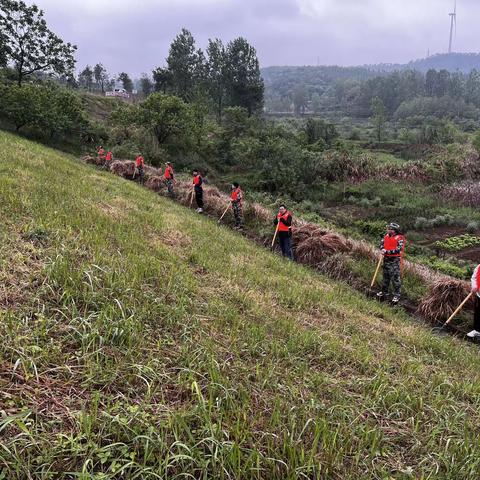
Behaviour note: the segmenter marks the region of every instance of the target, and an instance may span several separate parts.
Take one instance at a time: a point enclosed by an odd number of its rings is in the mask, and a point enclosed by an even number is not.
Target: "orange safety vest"
[[[282,218],[286,221],[289,215],[291,215],[290,212],[286,211],[283,215],[279,213],[278,213],[277,217],[278,221],[278,231],[281,232],[289,232],[291,228],[292,227],[290,227],[286,225],[282,222],[279,220]]]
[[[388,251],[395,250],[398,248],[398,244],[399,240],[404,240],[404,244],[400,253],[396,254],[385,254],[386,257],[400,257],[403,255],[405,247],[405,239],[402,235],[396,234],[398,235],[391,236],[387,234],[384,238],[383,244],[383,248]]]
[[[174,172],[172,167],[171,166],[167,166],[164,173],[164,178],[168,180],[168,179],[172,179],[173,177]]]
[[[239,195],[240,197],[240,201],[241,203],[243,196],[240,187],[234,189],[231,194],[231,201],[236,202],[238,201]]]
[[[201,175],[199,174],[193,177],[193,184],[196,186],[201,186],[202,180]]]

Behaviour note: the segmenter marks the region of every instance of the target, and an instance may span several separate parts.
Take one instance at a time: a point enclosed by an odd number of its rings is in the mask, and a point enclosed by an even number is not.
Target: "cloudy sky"
[[[306,65],[327,64],[350,65],[386,62],[406,62],[412,59],[425,57],[428,49],[432,53],[445,52],[448,46],[449,22],[448,13],[453,10],[453,0],[80,0],[35,0],[43,10],[52,29],[64,39],[78,45],[78,68],[101,61],[111,73],[126,70],[135,76],[164,64],[170,42],[183,26],[190,30],[202,49],[210,38],[220,38],[225,41],[244,35],[256,48],[262,66],[279,65]],[[457,32],[454,44],[454,51],[480,51],[478,24],[480,20],[480,0],[458,0],[457,13]]]

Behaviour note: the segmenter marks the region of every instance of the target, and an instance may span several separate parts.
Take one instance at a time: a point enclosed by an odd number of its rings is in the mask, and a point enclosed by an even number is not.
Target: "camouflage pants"
[[[233,212],[235,220],[235,226],[240,228],[243,224],[243,215],[242,206],[240,202],[233,202],[232,204]]]
[[[400,296],[402,284],[401,285],[400,257],[385,257],[383,265],[383,276],[382,291],[385,295],[389,292],[390,282],[393,286],[393,291],[394,295]]]
[[[174,196],[174,184],[172,179],[167,179],[166,182],[168,193],[170,196]]]

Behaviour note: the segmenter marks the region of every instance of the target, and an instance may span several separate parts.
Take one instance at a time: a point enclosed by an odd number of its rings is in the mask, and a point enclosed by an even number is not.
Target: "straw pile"
[[[146,181],[145,183],[145,187],[156,192],[160,192],[165,189],[165,185],[163,177],[157,176],[150,176]]]
[[[432,285],[428,294],[422,300],[416,312],[423,317],[433,322],[446,321],[453,312],[461,303],[465,299],[469,292],[468,282],[449,278],[437,281]]]
[[[351,252],[351,243],[344,237],[333,232],[327,231],[313,224],[307,224],[301,227],[293,229],[293,239],[295,246],[295,253],[297,261],[303,264],[318,267],[326,258],[338,253]]]
[[[135,161],[125,161],[117,160],[112,162],[110,169],[113,173],[124,178],[133,178],[135,170]]]

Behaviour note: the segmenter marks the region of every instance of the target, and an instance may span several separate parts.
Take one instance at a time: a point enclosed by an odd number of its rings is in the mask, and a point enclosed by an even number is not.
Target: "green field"
[[[449,337],[438,337],[403,314],[371,301],[346,286],[327,279],[309,269],[285,261],[211,221],[132,183],[82,164],[74,158],[9,134],[0,135],[0,479],[119,479],[187,478],[204,479],[478,479],[480,468],[480,358],[476,347]]]

